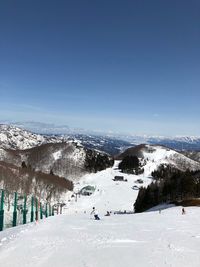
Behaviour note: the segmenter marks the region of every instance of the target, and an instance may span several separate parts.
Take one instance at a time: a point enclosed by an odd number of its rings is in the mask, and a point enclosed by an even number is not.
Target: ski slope
[[[156,145],[145,145],[143,149],[141,149],[143,155],[143,159],[146,160],[146,164],[144,167],[144,173],[148,173],[151,174],[151,172],[157,169],[160,165],[164,164],[173,166],[178,169],[184,171],[188,169],[193,170],[198,170],[200,169],[200,165],[199,163],[172,149],[167,148],[167,147]]]
[[[199,267],[200,261],[200,235],[199,228],[200,208],[190,208],[186,209],[186,215],[181,215],[181,207],[162,210],[161,214],[157,211],[133,215],[112,215],[109,217],[102,217],[100,222],[89,218],[89,214],[81,212],[73,214],[55,216],[38,223],[10,229],[0,233],[0,266],[9,267],[67,267],[131,267],[135,266],[140,267]]]
[[[96,188],[95,192],[90,196],[85,196],[77,197],[77,202],[73,199],[69,198],[70,201],[64,211],[68,213],[80,211],[90,211],[94,205],[103,215],[107,211],[133,211],[133,205],[136,199],[138,194],[138,190],[133,190],[132,187],[135,186],[139,187],[142,186],[147,186],[153,180],[143,175],[132,175],[123,173],[122,174],[118,168],[119,161],[115,161],[114,166],[103,171],[98,172],[94,174],[88,174],[82,177],[75,185],[74,192],[77,193],[84,187],[90,185]],[[115,176],[123,176],[128,181],[113,181]],[[138,185],[137,181],[138,179],[142,179],[143,183]]]
[[[131,188],[136,184],[138,178],[143,179],[143,185],[148,185],[152,180],[144,176],[124,175],[128,182],[117,182],[113,181],[114,176],[118,175],[122,175],[117,168],[118,161],[114,167],[94,174],[85,175],[75,186],[75,193],[85,186],[90,184],[96,188],[94,195],[88,196],[83,196],[76,198],[71,198],[71,194],[67,196],[68,201],[63,215],[57,215],[43,220],[39,222],[13,228],[0,232],[0,266],[7,267],[91,267],[186,267],[199,267],[200,263],[200,224],[199,220],[200,216],[200,209],[196,207],[186,208],[186,215],[181,215],[181,207],[160,207],[152,209],[152,211],[139,214],[124,214],[118,215],[113,213],[113,211],[124,210],[129,211],[133,210],[133,204],[137,195],[138,191]],[[101,220],[96,222],[90,214],[93,206],[98,209]],[[107,210],[112,211],[111,216],[104,216]],[[164,208],[160,214],[157,209]]]

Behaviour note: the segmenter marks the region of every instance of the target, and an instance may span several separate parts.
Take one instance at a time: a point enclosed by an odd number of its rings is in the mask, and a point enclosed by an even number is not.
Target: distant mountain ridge
[[[89,136],[97,140],[93,142],[92,149],[96,145],[94,142],[99,146],[99,142],[103,139],[105,140],[107,144],[101,147],[102,150],[113,155],[120,153],[124,149],[134,145],[138,145],[143,143],[148,144],[157,144],[164,145],[171,148],[176,150],[183,151],[191,150],[200,151],[200,136],[176,136],[172,137],[155,135],[138,135],[124,134],[105,132],[91,131],[85,129],[79,128],[71,128],[67,125],[56,125],[52,123],[47,123],[31,121],[25,122],[14,122],[16,123],[2,122],[7,125],[12,125],[25,130],[38,134],[42,135],[55,136],[63,136],[73,138],[76,136],[77,140],[79,137],[88,145]],[[124,141],[123,145],[119,144]],[[112,145],[114,140],[114,146]],[[91,146],[91,142],[89,145]]]
[[[158,136],[147,136],[127,135],[122,135],[120,139],[125,140],[133,145],[146,144],[150,144],[154,145],[154,144],[167,146],[167,147],[181,151],[193,150],[197,151],[200,150],[200,137],[196,136],[176,136],[172,137]]]
[[[175,137],[153,136],[139,136],[107,134],[90,134],[85,132],[83,133],[76,133],[71,131],[67,134],[43,134],[33,133],[27,130],[12,125],[4,124],[0,124],[0,147],[8,149],[25,149],[32,148],[36,146],[48,143],[55,143],[72,141],[82,145],[90,149],[94,149],[105,152],[113,156],[119,154],[129,147],[135,146],[143,143],[147,144],[158,145],[163,145],[175,150],[182,151],[200,151],[200,137],[193,137],[179,136]],[[54,125],[48,124],[44,124],[44,127],[50,128],[52,126],[54,130]],[[43,124],[39,122],[39,126],[38,130],[43,128]],[[63,129],[61,125],[55,129]],[[32,121],[30,125],[35,125]],[[35,126],[38,127],[38,122]],[[68,126],[62,126],[67,128]],[[21,125],[24,127],[26,125]]]
[[[19,127],[19,128],[27,130],[34,133],[46,135],[63,135],[68,134],[73,131],[68,127],[70,126],[66,125],[56,125],[52,123],[37,122],[31,121],[28,121],[24,122],[17,122],[13,123],[13,126]]]
[[[111,155],[114,155],[119,153],[126,148],[132,146],[129,142],[113,138],[103,136],[79,134],[61,135],[44,135],[33,133],[24,129],[12,125],[8,125],[0,124],[0,148],[9,149],[18,149],[22,150],[25,149],[29,149],[43,144],[52,143],[73,142],[83,146],[89,149],[93,149],[105,152]]]

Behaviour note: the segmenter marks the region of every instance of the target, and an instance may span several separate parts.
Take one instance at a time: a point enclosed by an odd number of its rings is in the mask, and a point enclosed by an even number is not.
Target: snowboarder
[[[92,212],[89,214],[93,215],[92,214],[94,215],[94,219],[96,220],[100,220],[100,218],[99,218],[97,210],[96,211],[95,207],[93,207]]]

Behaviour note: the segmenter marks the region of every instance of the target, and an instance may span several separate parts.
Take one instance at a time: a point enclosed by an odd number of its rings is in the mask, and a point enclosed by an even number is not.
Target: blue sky
[[[199,103],[200,95],[200,0],[150,0],[78,0],[69,1],[35,0],[1,0],[0,5],[0,119],[14,121],[38,121],[59,124],[65,124],[71,127],[80,127],[85,129],[138,134],[177,135],[200,135],[200,107]]]

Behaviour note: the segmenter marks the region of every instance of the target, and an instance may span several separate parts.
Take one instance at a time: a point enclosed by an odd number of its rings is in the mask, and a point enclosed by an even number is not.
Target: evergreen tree
[[[120,162],[119,167],[120,170],[121,168],[122,172],[133,173],[134,173],[135,170],[137,173],[139,166],[139,160],[137,156],[127,156]]]

